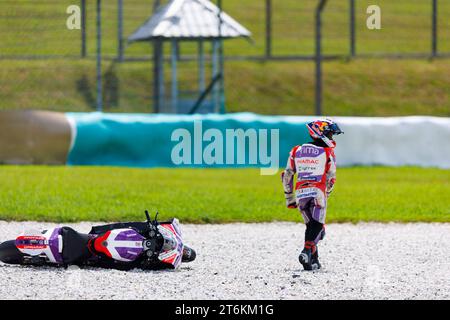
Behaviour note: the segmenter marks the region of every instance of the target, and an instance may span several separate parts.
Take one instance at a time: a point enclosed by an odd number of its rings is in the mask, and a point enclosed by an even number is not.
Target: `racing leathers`
[[[313,142],[294,147],[290,152],[286,168],[282,173],[282,180],[286,201],[287,208],[298,208],[302,215],[306,225],[305,238],[305,247],[309,246],[314,247],[325,235],[325,229],[324,227],[326,215],[327,199],[333,189],[334,184],[336,180],[336,164],[334,148],[328,146],[320,140],[316,140]],[[297,179],[294,190],[294,175],[297,174]]]

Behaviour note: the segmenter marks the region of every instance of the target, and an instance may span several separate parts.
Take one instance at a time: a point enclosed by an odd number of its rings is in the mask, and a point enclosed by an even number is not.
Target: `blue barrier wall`
[[[73,113],[65,114],[73,128],[73,141],[68,158],[68,165],[104,165],[146,167],[172,167],[177,166],[186,167],[257,167],[284,166],[289,152],[292,147],[310,140],[305,124],[311,117],[263,116],[249,113],[194,115],[140,114]],[[236,128],[248,133],[245,145],[239,144],[237,138],[230,153],[230,131],[236,133]],[[256,150],[248,142],[249,136],[258,141]],[[191,150],[183,147],[189,134],[191,138]],[[180,159],[191,158],[190,162],[179,163]],[[218,145],[222,145],[223,154],[216,154],[221,151]],[[271,156],[269,164],[265,151]],[[245,153],[245,161],[238,157]],[[190,155],[186,155],[186,151],[191,151]],[[216,161],[222,157],[223,161]],[[199,160],[198,151],[201,155]]]
[[[305,124],[316,117],[280,116],[263,116],[250,113],[195,115],[133,114],[71,113],[65,115],[72,128],[72,143],[68,158],[68,165],[110,165],[144,167],[254,167],[267,168],[284,167],[290,150],[293,146],[310,141]],[[408,165],[446,168],[450,168],[450,144],[446,143],[450,138],[450,117],[435,117],[413,116],[407,117],[373,118],[369,117],[333,117],[346,134],[336,137],[336,154],[338,166],[371,165],[403,166]],[[240,144],[234,137],[227,138],[227,132],[235,132],[247,133],[247,140]],[[189,161],[179,162],[187,158]]]

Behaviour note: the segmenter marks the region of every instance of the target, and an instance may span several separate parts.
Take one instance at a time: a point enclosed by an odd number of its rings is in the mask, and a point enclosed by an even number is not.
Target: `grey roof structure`
[[[222,11],[219,20],[219,8],[208,0],[172,0],[168,4],[163,6],[153,15],[136,31],[127,39],[130,41],[141,41],[150,40],[155,38],[180,39],[204,39],[225,38],[250,37],[251,33],[234,19]],[[221,33],[219,37],[219,23],[221,19]]]

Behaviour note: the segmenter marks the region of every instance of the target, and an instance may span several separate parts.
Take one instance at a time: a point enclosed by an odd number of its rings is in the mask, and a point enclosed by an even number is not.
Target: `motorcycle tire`
[[[10,240],[4,242],[0,244],[0,261],[1,261],[8,264],[22,264],[23,262],[24,254],[18,250],[15,244],[15,240]]]

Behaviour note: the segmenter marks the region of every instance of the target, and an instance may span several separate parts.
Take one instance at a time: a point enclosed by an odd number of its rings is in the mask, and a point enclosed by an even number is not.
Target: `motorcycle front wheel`
[[[195,260],[196,256],[196,251],[188,246],[186,245],[184,245],[182,258],[182,262],[191,262]]]

